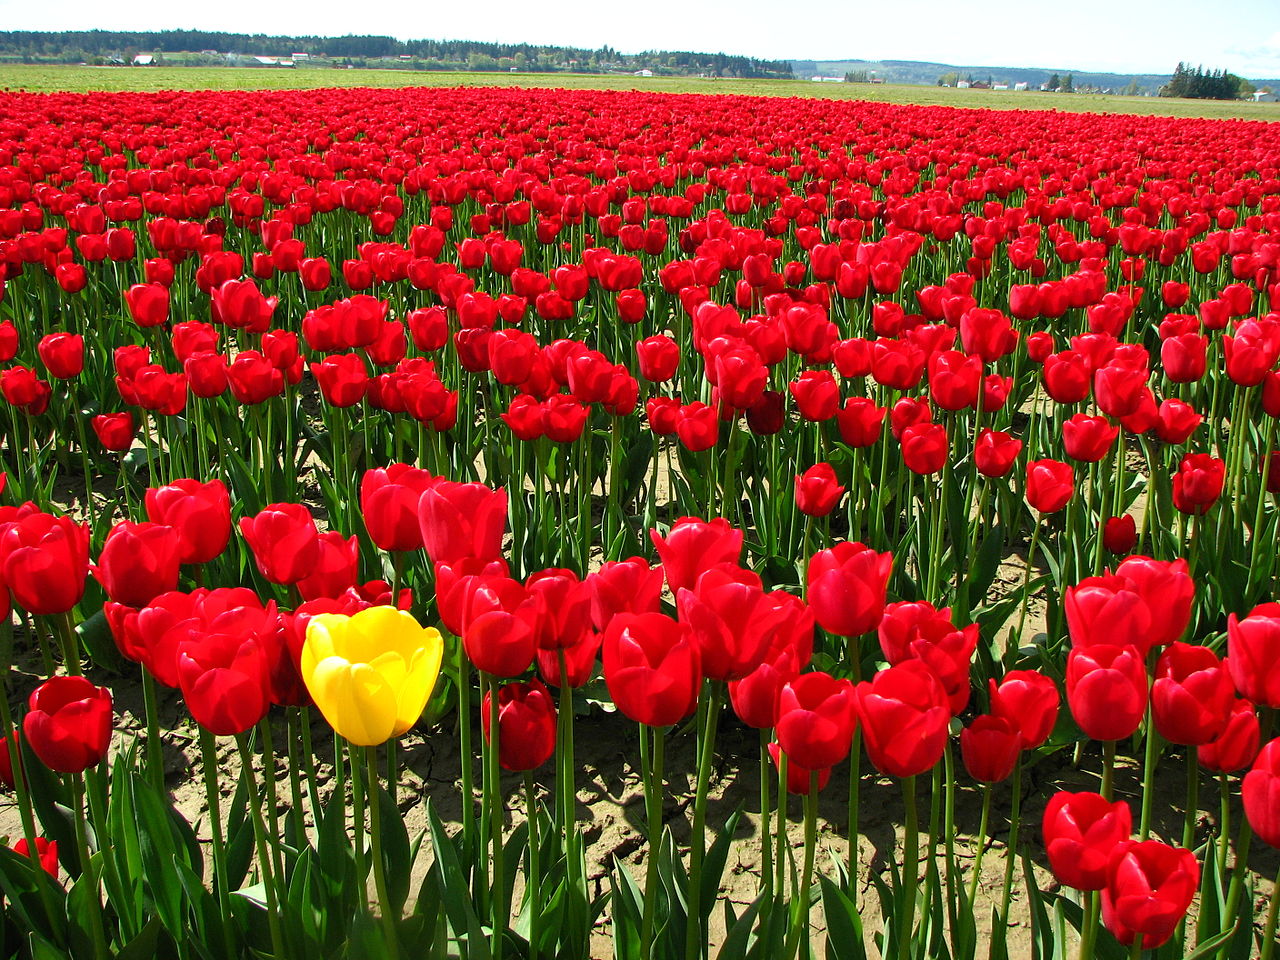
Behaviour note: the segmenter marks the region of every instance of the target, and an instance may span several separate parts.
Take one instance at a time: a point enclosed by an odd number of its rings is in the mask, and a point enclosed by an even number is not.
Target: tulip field
[[[352,89],[0,95],[0,731],[0,957],[45,958],[825,958],[1274,958],[1280,837],[1280,369],[1280,126],[1269,123],[600,90]]]

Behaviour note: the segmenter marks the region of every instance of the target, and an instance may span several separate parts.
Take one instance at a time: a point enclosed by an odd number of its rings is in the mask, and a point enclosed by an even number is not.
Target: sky
[[[482,0],[471,2],[357,4],[317,0],[301,4],[227,0],[210,3],[174,3],[170,0],[133,0],[111,4],[98,0],[61,0],[48,6],[28,0],[0,0],[0,30],[129,30],[196,29],[291,35],[389,34],[404,39],[419,38],[522,42],[595,48],[607,44],[623,52],[660,49],[737,54],[773,59],[888,59],[933,61],[971,66],[1019,66],[1129,73],[1170,73],[1179,60],[1255,78],[1280,78],[1280,0],[1238,0],[1214,5],[1202,0],[1171,0],[1140,4],[1111,0],[978,0],[879,0],[873,4],[857,0],[613,0]]]

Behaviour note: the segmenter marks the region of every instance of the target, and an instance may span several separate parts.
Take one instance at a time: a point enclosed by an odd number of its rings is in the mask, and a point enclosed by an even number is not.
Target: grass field
[[[649,90],[676,93],[730,94],[863,100],[970,108],[1033,109],[1187,117],[1226,118],[1280,121],[1280,104],[1181,100],[1105,95],[951,89],[911,85],[823,84],[797,80],[738,80],[686,78],[646,78],[612,75],[460,73],[362,69],[299,68],[290,70],[240,68],[178,67],[138,68],[0,64],[0,89],[40,92],[65,91],[139,91],[217,89],[279,89],[333,87],[470,86],[506,86],[545,88]]]

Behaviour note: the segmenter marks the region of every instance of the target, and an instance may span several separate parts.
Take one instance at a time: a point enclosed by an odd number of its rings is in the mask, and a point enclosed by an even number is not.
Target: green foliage
[[[1206,72],[1202,66],[1192,69],[1179,62],[1169,83],[1160,90],[1160,97],[1199,99],[1232,100],[1240,98],[1244,93],[1246,86],[1252,88],[1251,84],[1236,75],[1221,69]]]
[[[743,78],[791,78],[791,63],[716,53],[677,51],[646,51],[636,54],[622,54],[607,45],[594,49],[542,45],[423,39],[402,41],[390,36],[353,35],[340,37],[283,36],[190,30],[134,32],[94,30],[88,31],[0,31],[0,56],[30,62],[48,61],[63,63],[129,61],[136,52],[177,53],[208,51],[249,56],[287,56],[294,53],[364,66],[387,66],[403,68],[491,71],[572,72],[595,73],[649,69],[659,75],[701,75]]]

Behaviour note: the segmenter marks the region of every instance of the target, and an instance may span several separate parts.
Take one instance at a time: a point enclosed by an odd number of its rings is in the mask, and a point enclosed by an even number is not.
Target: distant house
[[[1027,91],[1029,86],[1027,82],[1017,82],[1013,87],[1013,91]]]
[[[961,80],[956,83],[956,87],[959,89],[967,89],[973,85],[968,81]]]
[[[291,59],[296,62],[301,61],[307,61],[311,58],[309,54],[304,52],[296,52],[291,54]]]
[[[841,83],[845,82],[844,77],[820,76],[815,76],[811,78],[811,82],[830,83]]]
[[[1006,91],[1010,89],[1009,85],[1006,83],[995,83],[992,87],[993,90],[1002,91]]]
[[[1275,93],[1269,90],[1264,89],[1256,91],[1253,95],[1254,102],[1264,102],[1271,103],[1275,102],[1279,99]]]
[[[155,56],[148,54],[138,54],[133,57],[132,64],[138,66],[151,66],[155,64]]]
[[[638,71],[634,71],[634,76],[641,77],[651,77],[654,75],[652,70],[646,68]]]

